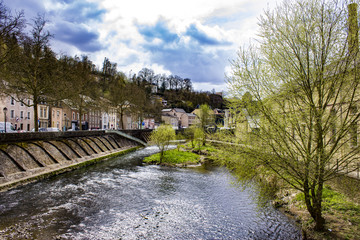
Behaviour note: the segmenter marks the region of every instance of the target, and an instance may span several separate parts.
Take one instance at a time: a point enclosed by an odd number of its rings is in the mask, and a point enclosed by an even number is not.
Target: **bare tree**
[[[102,71],[101,82],[101,86],[103,91],[108,91],[109,86],[114,79],[117,73],[117,64],[115,63],[110,62],[110,60],[109,59],[105,57],[104,59]]]
[[[30,36],[26,36],[16,51],[6,65],[9,73],[7,76],[5,85],[6,93],[26,105],[29,104],[22,99],[29,98],[32,100],[32,104],[34,111],[34,120],[35,130],[38,131],[38,111],[37,107],[39,103],[45,101],[56,100],[59,89],[61,85],[56,83],[59,79],[57,74],[58,68],[56,54],[51,49],[49,45],[51,34],[45,30],[46,21],[43,16],[39,15],[34,19],[30,33]]]
[[[93,71],[94,69],[94,64],[89,60],[87,56],[83,56],[80,58],[76,56],[74,58],[63,56],[60,60],[66,69],[66,70],[61,73],[65,75],[63,79],[67,85],[66,89],[67,89],[66,99],[69,101],[67,103],[72,107],[77,109],[79,113],[79,129],[82,130],[83,114],[87,112],[91,109],[93,109],[99,105],[98,102],[100,94],[100,89],[101,89]]]

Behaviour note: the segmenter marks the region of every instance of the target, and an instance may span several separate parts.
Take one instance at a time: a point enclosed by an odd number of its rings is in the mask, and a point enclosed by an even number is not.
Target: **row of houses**
[[[200,109],[196,109],[192,112],[190,113],[186,113],[184,109],[178,108],[173,108],[169,109],[163,109],[162,112],[162,116],[161,118],[163,122],[172,126],[173,128],[178,129],[191,127],[193,125],[197,124],[197,119],[198,111],[200,111]],[[212,115],[213,119],[213,123],[217,125],[224,126],[225,122],[228,122],[225,117],[229,115],[224,113],[228,110],[217,109],[213,109],[210,114]]]
[[[119,116],[115,108],[110,108],[106,110],[91,110],[84,113],[83,112],[81,117],[78,109],[73,108],[65,101],[61,101],[54,104],[48,104],[44,102],[40,103],[37,108],[38,114],[38,122],[39,128],[57,128],[63,131],[74,130],[78,130],[81,124],[83,130],[106,129],[122,129]],[[6,121],[11,123],[17,131],[31,131],[35,128],[34,117],[34,110],[32,106],[32,100],[28,99],[25,99],[20,102],[11,97],[2,97],[0,100],[0,122]],[[124,128],[125,129],[154,128],[155,124],[154,119],[146,119],[140,122],[139,117],[129,113],[125,113],[122,120]]]
[[[101,109],[95,109],[80,113],[78,109],[71,107],[71,104],[66,100],[53,103],[40,102],[37,107],[38,116],[37,120],[39,128],[56,128],[62,131],[75,130],[81,129],[85,130],[104,129],[153,129],[161,123],[155,122],[155,118],[142,119],[138,116],[129,112],[124,113],[121,121],[118,113],[115,108]],[[6,114],[6,121],[11,123],[16,130],[21,132],[32,131],[35,127],[33,103],[31,99],[24,99],[17,101],[13,98],[9,96],[0,98],[0,122],[5,121]],[[161,118],[161,122],[172,125],[174,129],[187,128],[197,123],[197,109],[190,113],[185,112],[185,110],[180,108],[166,108],[162,110]],[[214,123],[222,126],[227,125],[226,110],[214,109],[211,113],[214,117]],[[6,108],[8,112],[1,111]],[[163,104],[165,100],[161,99]]]
[[[163,109],[161,118],[163,122],[170,125],[174,128],[176,129],[183,128],[187,128],[195,124],[196,116],[194,113],[186,113],[184,109],[178,108],[173,108],[171,109]]]

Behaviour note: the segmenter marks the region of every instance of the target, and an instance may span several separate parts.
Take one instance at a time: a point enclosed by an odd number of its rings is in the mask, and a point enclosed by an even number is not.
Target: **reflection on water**
[[[286,217],[271,208],[258,211],[248,191],[243,191],[231,185],[232,177],[224,168],[217,168],[206,171],[199,171],[192,169],[179,169],[156,166],[142,166],[140,159],[157,151],[153,146],[125,156],[122,156],[100,164],[64,174],[54,178],[6,192],[0,194],[0,239],[22,239],[26,238],[35,239],[301,239],[299,231]]]

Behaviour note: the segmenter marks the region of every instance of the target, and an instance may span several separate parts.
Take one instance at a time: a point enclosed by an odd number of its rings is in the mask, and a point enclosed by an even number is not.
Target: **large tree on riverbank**
[[[237,160],[244,170],[237,173],[246,178],[251,178],[260,173],[274,175],[283,180],[285,184],[304,193],[307,209],[316,224],[315,229],[320,230],[324,228],[325,221],[322,215],[322,195],[324,182],[336,176],[336,174],[357,169],[357,165],[353,165],[358,161],[359,147],[357,140],[357,125],[359,118],[358,104],[359,99],[358,38],[356,4],[345,6],[344,1],[293,0],[285,1],[274,10],[265,11],[259,21],[260,31],[258,44],[239,49],[237,60],[233,61],[233,77],[229,79],[229,85],[235,95],[241,95],[246,92],[250,93],[255,104],[242,105],[236,112],[243,112],[245,121],[259,127],[259,131],[252,131],[251,138],[243,138],[243,145],[237,149],[242,159]],[[348,25],[348,15],[353,16]],[[243,110],[250,105],[251,109]],[[251,139],[251,143],[245,140]]]

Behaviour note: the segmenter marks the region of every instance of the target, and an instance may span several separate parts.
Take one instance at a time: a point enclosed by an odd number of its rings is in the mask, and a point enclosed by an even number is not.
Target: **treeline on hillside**
[[[222,97],[216,94],[214,89],[212,93],[208,92],[203,92],[193,91],[191,79],[187,78],[184,79],[178,76],[174,75],[157,74],[151,69],[147,68],[143,68],[138,74],[134,74],[130,76],[130,82],[135,83],[139,86],[143,85],[148,86],[156,86],[157,92],[155,94],[161,97],[167,101],[167,107],[174,108],[183,108],[187,112],[192,112],[194,109],[203,104],[207,104],[213,108],[224,108],[224,103]]]

